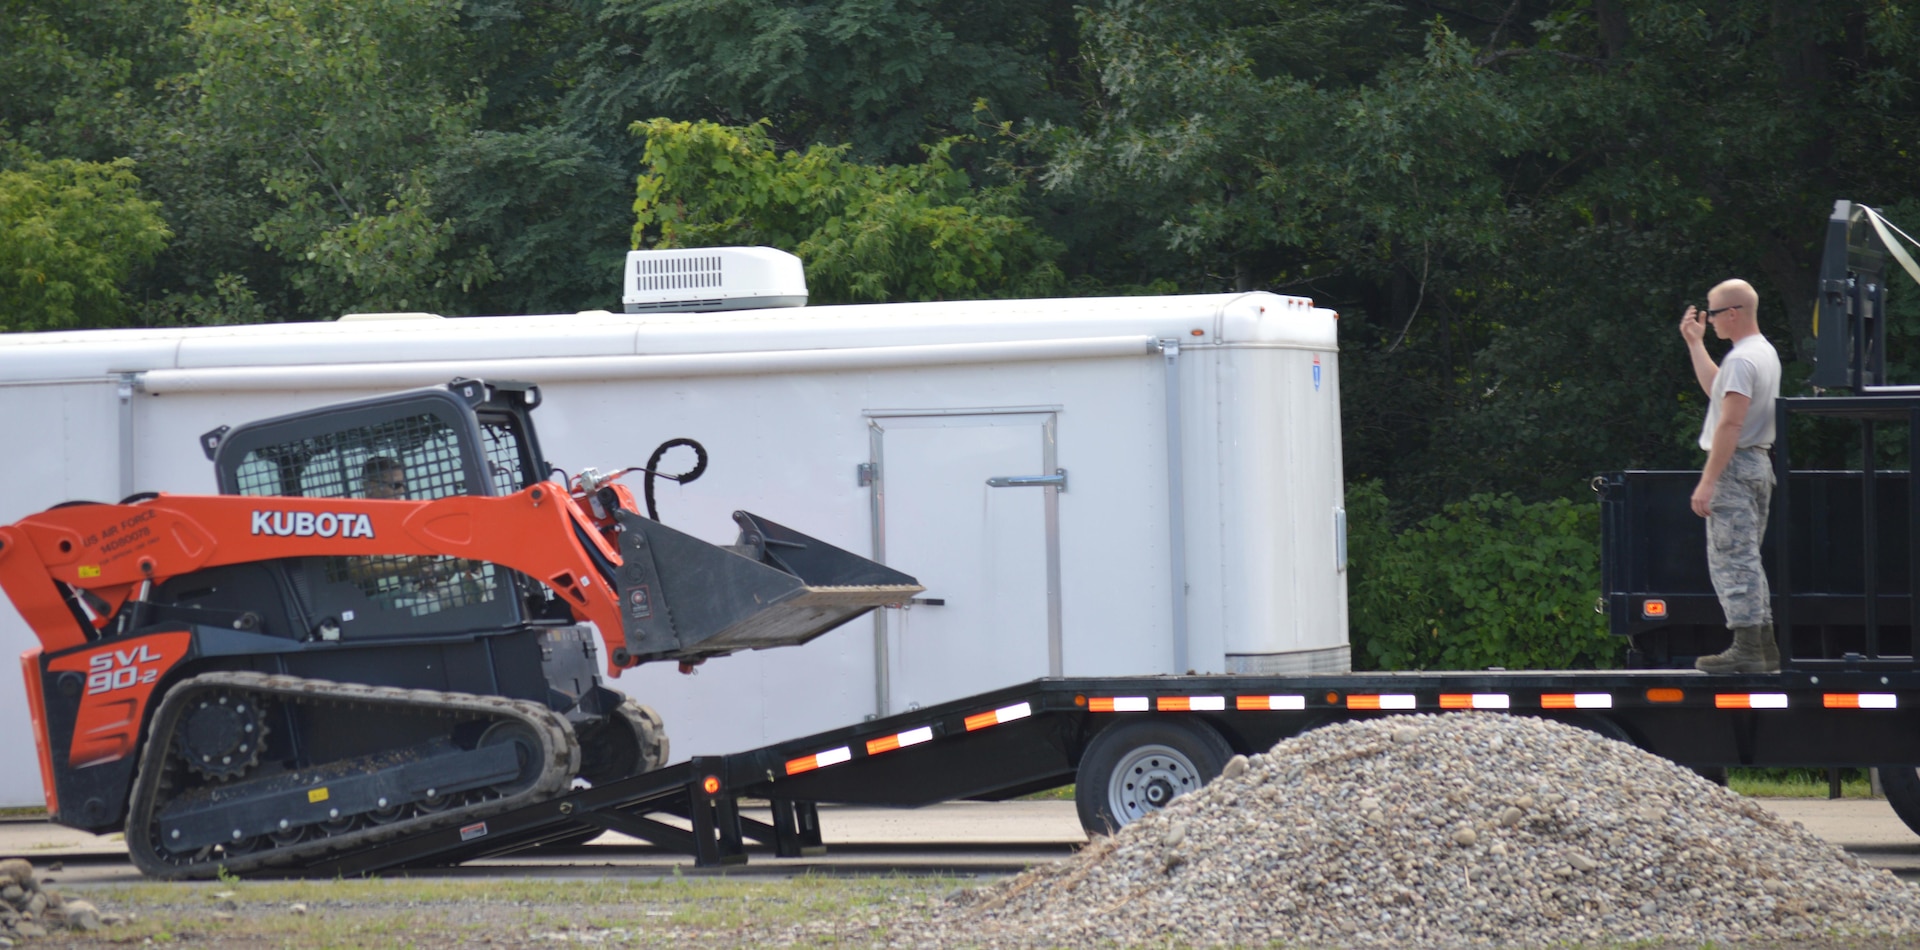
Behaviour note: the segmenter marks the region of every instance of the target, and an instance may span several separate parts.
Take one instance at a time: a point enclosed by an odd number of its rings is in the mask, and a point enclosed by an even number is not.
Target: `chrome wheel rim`
[[[1108,790],[1109,813],[1121,827],[1164,807],[1178,796],[1197,789],[1205,783],[1195,763],[1185,754],[1167,745],[1154,744],[1136,747],[1123,756],[1111,773]]]

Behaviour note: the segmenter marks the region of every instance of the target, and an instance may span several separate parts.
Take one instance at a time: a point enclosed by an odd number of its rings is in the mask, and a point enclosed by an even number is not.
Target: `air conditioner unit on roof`
[[[801,260],[792,254],[766,247],[720,247],[628,252],[623,298],[625,312],[694,312],[804,306],[808,297]]]

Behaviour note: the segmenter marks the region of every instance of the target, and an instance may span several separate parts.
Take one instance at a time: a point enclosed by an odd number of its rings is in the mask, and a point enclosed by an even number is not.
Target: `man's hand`
[[[1691,497],[1691,509],[1698,517],[1707,518],[1710,514],[1710,507],[1715,494],[1715,484],[1703,478],[1696,488]]]
[[[1704,317],[1694,305],[1689,305],[1682,318],[1679,328],[1681,334],[1689,346],[1702,344],[1706,331],[1706,325]]]

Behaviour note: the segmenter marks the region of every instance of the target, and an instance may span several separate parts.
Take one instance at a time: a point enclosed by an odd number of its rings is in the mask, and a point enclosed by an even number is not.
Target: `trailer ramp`
[[[451,865],[579,839],[598,830],[619,831],[667,851],[692,856],[698,868],[746,864],[748,841],[769,847],[777,858],[823,855],[817,804],[824,802],[912,807],[959,799],[1003,799],[1071,782],[1078,727],[1073,718],[1047,714],[1074,711],[1070,692],[1035,690],[1036,682],[731,755],[699,757],[634,777],[579,790],[470,823],[341,853],[285,873],[305,877],[364,875],[398,869]],[[742,814],[742,799],[769,802],[771,823]],[[935,743],[933,739],[956,736],[969,741]]]

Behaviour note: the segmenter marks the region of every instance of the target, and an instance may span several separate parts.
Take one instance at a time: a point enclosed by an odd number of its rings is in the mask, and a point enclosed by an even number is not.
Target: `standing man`
[[[1781,668],[1772,624],[1770,594],[1760,554],[1775,479],[1769,452],[1775,436],[1775,408],[1781,373],[1778,354],[1757,328],[1758,294],[1746,281],[1732,278],[1711,289],[1705,312],[1689,305],[1680,324],[1697,380],[1710,399],[1698,445],[1709,453],[1690,505],[1695,514],[1706,518],[1707,558],[1712,581],[1734,638],[1727,651],[1698,659],[1696,668],[1707,673],[1771,673]],[[1718,336],[1734,344],[1718,367],[1703,345],[1708,321]]]

